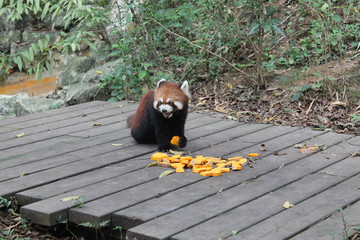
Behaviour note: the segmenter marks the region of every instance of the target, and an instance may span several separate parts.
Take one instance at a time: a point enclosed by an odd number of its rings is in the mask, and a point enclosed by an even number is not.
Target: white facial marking
[[[159,99],[162,104],[163,102],[163,98],[161,96],[160,99]]]
[[[153,105],[153,106],[156,110],[158,102],[157,100],[156,100],[154,100]]]
[[[166,104],[163,104],[159,106],[159,111],[163,113],[169,113],[173,111],[173,109],[170,105]]]
[[[183,106],[182,102],[179,101],[175,101],[174,104],[177,108],[177,109],[181,110],[183,107]]]
[[[169,103],[171,99],[169,98],[167,98],[166,103]]]

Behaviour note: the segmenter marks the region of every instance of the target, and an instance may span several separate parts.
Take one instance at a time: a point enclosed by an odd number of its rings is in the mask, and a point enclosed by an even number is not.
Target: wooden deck
[[[259,152],[259,144],[265,144],[267,151],[261,153],[261,157],[241,171],[228,173],[218,177],[203,177],[189,171],[173,174],[159,179],[159,175],[167,169],[159,167],[144,168],[151,163],[150,156],[158,146],[137,144],[130,136],[126,123],[127,116],[135,111],[137,105],[124,102],[110,103],[96,101],[61,109],[0,121],[0,196],[5,197],[15,196],[21,206],[21,215],[33,222],[47,226],[55,225],[65,220],[76,224],[90,223],[97,227],[109,226],[127,229],[128,239],[182,239],[187,240],[232,239],[276,239],[344,239],[344,219],[348,228],[346,234],[353,234],[351,227],[360,225],[360,158],[349,155],[360,151],[360,137],[317,131],[305,128],[256,124],[245,124],[223,119],[217,114],[190,113],[186,126],[186,135],[189,141],[184,151],[190,151],[192,156],[199,155],[228,157],[246,155],[251,152]],[[311,154],[301,154],[293,145],[305,141],[314,144],[326,144],[327,150]],[[75,206],[81,202],[60,200],[72,196],[82,196],[82,207]],[[296,206],[286,209],[282,206],[287,200]],[[22,137],[15,136],[23,133]]]

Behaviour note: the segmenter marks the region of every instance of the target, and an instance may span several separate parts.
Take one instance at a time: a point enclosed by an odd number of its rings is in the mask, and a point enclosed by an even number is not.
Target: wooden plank
[[[204,239],[225,238],[231,236],[233,232],[240,232],[232,239],[266,239],[268,232],[264,232],[261,227],[266,228],[265,223],[256,228],[252,227],[252,231],[248,230],[242,234],[241,230],[250,227],[260,221],[266,219],[268,225],[271,225],[272,229],[276,231],[275,226],[277,221],[273,221],[275,214],[285,210],[282,206],[285,201],[289,201],[297,205],[300,202],[343,181],[347,178],[351,177],[358,172],[355,167],[356,163],[354,159],[348,158],[339,162],[334,165],[324,169],[320,169],[318,172],[307,175],[307,170],[304,177],[294,182],[287,180],[289,179],[295,181],[292,177],[298,170],[300,173],[303,168],[299,163],[296,168],[284,169],[289,171],[284,175],[276,173],[258,179],[257,184],[250,184],[245,188],[238,188],[235,190],[243,191],[250,190],[258,187],[262,188],[269,187],[269,191],[264,195],[259,194],[260,198],[256,199],[251,202],[234,209],[230,209],[222,215],[218,216],[185,231],[172,237],[175,239],[187,239],[190,235],[198,239]],[[214,224],[222,222],[230,222],[225,226],[218,227]],[[229,193],[226,197],[234,199],[234,194]],[[213,225],[211,229],[203,233],[205,228]],[[335,172],[333,176],[325,173],[329,171]],[[273,239],[286,239],[288,238],[279,236]],[[353,168],[349,172],[348,168]],[[271,181],[275,177],[276,181]],[[258,230],[260,235],[256,231]]]
[[[201,179],[200,175],[186,174],[186,177],[175,174],[159,179],[159,176],[164,170],[160,168],[148,168],[122,175],[116,178],[105,181],[101,183],[101,188],[97,188],[95,192],[93,186],[90,186],[79,189],[76,193],[85,196],[83,200],[92,199],[96,199],[105,194],[121,191],[123,193],[120,199],[116,204],[127,206],[133,204],[133,197],[139,197],[146,199],[158,196],[172,190],[174,188],[178,188],[194,181]],[[34,222],[49,226],[56,224],[60,215],[62,220],[67,219],[67,215],[68,209],[74,204],[71,202],[63,202],[59,201],[61,198],[75,196],[70,192],[25,206],[21,208],[21,215]],[[158,186],[156,192],[149,190],[149,185],[151,185],[154,184]],[[142,196],[137,196],[138,192],[133,190],[132,186],[136,186],[137,189],[141,190]],[[82,208],[87,208],[87,204],[86,202]],[[99,222],[104,222],[100,218]],[[168,181],[171,177],[172,181]],[[54,209],[58,210],[54,213]]]
[[[81,195],[81,193],[86,193],[93,192],[98,195],[86,195],[86,201],[88,201],[116,192],[116,189],[112,188],[103,188],[104,182],[102,182],[97,185],[92,185],[84,188],[62,194],[55,197],[51,198],[32,204],[26,206],[22,208],[23,214],[30,218],[33,222],[42,221],[37,223],[46,224],[55,224],[58,216],[67,217],[67,213],[69,205],[65,206],[58,204],[59,200],[65,196]],[[133,160],[124,162],[127,167],[124,167],[124,164],[116,166],[121,166],[123,170],[132,171],[136,169],[141,169],[138,171],[143,171],[144,166],[149,164],[150,155],[148,156],[139,158],[139,161]],[[225,128],[232,127],[238,123],[229,121],[227,123],[222,121],[222,126],[218,125],[223,129]],[[43,205],[52,206],[47,208],[51,212],[47,212],[43,214],[39,214],[43,217],[39,218],[37,216],[40,212],[44,212]],[[114,186],[114,182],[122,182],[116,179],[110,179],[109,182],[110,185]],[[157,179],[160,173],[156,172],[157,173],[153,176],[153,180]],[[132,174],[134,178],[141,173],[136,172]],[[36,190],[32,193],[37,194],[37,198],[39,198],[39,194]],[[165,170],[161,168],[156,168],[157,170],[162,172]],[[131,176],[126,175],[123,181],[124,181]],[[21,201],[20,194],[17,194],[17,198]],[[25,202],[29,200],[29,196],[23,196],[23,198],[28,198]],[[119,188],[122,188],[122,185],[117,184]],[[150,172],[153,170],[150,169],[146,172]],[[228,127],[225,126],[229,123]],[[146,183],[151,180],[147,180]]]
[[[0,169],[3,169],[16,166],[25,163],[23,162],[29,163],[35,161],[39,161],[45,158],[51,157],[53,161],[56,161],[52,158],[55,156],[63,155],[63,154],[91,147],[90,152],[93,151],[93,147],[102,143],[106,143],[121,139],[130,136],[129,131],[127,128],[125,120],[126,120],[126,116],[124,117],[118,118],[119,124],[115,124],[120,127],[118,130],[114,129],[110,134],[106,132],[110,130],[108,128],[104,128],[104,126],[96,127],[96,133],[107,133],[107,135],[99,137],[98,138],[84,141],[80,141],[75,144],[67,145],[63,145],[49,146],[49,142],[38,142],[31,145],[21,146],[17,148],[13,148],[9,150],[3,150],[2,155],[0,161],[1,162]],[[188,124],[190,124],[190,127],[197,127],[199,123],[193,123],[192,119],[196,119],[200,117],[206,117],[203,115],[196,115],[191,114],[189,118]],[[203,120],[204,125],[211,121],[221,121],[219,120],[213,120],[210,118]],[[29,151],[33,151],[39,148],[41,148],[34,153],[29,153]],[[87,129],[85,130],[79,132],[92,131]],[[104,153],[104,150],[100,150],[101,153]],[[91,132],[90,134],[95,134],[95,132]],[[22,154],[26,153],[26,155]]]
[[[122,122],[124,127],[110,133],[93,138],[84,140],[78,139],[79,141],[75,143],[49,146],[43,147],[43,149],[35,152],[28,152],[25,154],[21,154],[21,148],[17,152],[18,154],[14,156],[1,159],[0,169],[4,169],[24,164],[33,162],[40,161],[47,158],[52,158],[77,151],[82,150],[86,152],[91,151],[96,146],[100,144],[114,143],[124,138],[129,137],[129,130],[124,128],[126,123]],[[73,137],[65,136],[71,138]],[[86,150],[88,148],[91,150]]]
[[[354,226],[360,226],[359,214],[360,212],[360,201],[359,201],[345,208],[340,211],[335,212],[331,217],[327,217],[314,225],[295,236],[290,239],[295,240],[306,240],[310,239],[323,240],[342,240],[347,239],[355,233]]]
[[[0,189],[0,196],[7,196],[15,193],[21,191],[53,181],[66,177],[72,176],[78,174],[92,170],[97,168],[106,166],[110,164],[113,164],[152,152],[156,149],[156,145],[146,145],[144,144],[140,147],[136,145],[132,146],[127,146],[125,145],[121,146],[121,152],[119,149],[92,157],[83,159],[85,158],[78,159],[80,161],[75,161],[76,159],[72,159],[71,163],[65,165],[61,165],[32,175],[27,175],[19,179],[15,179],[3,182],[4,187]],[[99,158],[104,158],[100,163],[98,160]],[[229,122],[232,124],[237,124],[234,122]],[[86,164],[83,163],[86,161]]]
[[[78,131],[91,128],[93,123],[100,123],[104,125],[106,124],[113,123],[117,121],[117,117],[125,117],[126,114],[120,114],[117,109],[109,109],[84,116],[80,116],[67,119],[60,121],[55,122],[51,122],[38,126],[31,127],[12,132],[7,133],[0,136],[1,143],[0,150],[12,147],[18,145],[22,144],[26,144],[30,142],[35,140],[39,141],[47,138],[60,135],[62,129],[72,129],[72,131],[64,131],[63,135],[69,133],[73,131]],[[134,107],[130,105],[124,107],[123,112],[126,107],[127,115],[134,111]],[[25,133],[25,136],[19,138],[15,138],[15,134],[16,135],[21,133]]]
[[[294,207],[284,211],[284,210],[268,219],[261,222],[250,228],[246,232],[239,234],[231,239],[238,239],[245,235],[248,240],[255,239],[287,239],[298,233],[324,218],[336,212],[340,208],[342,208],[359,200],[359,192],[357,188],[360,181],[360,173],[324,191],[319,193],[314,196],[299,203]],[[327,175],[329,182],[331,178],[341,178],[341,176],[336,176]],[[272,199],[276,200],[276,196],[272,196],[271,202],[268,206],[274,206]],[[348,169],[343,173],[347,175]],[[297,198],[297,196],[293,196],[293,200]],[[307,187],[312,188],[312,184]],[[296,193],[293,189],[291,192]],[[352,168],[349,172],[353,172]],[[303,190],[306,187],[302,187]]]
[[[117,211],[121,210],[121,207],[115,199],[121,199],[124,193],[120,192],[115,194],[114,194],[98,199],[98,200],[87,203],[87,208],[77,209],[70,209],[70,221],[77,223],[86,222],[91,222],[98,226],[100,221],[110,220],[111,213]],[[132,191],[136,191],[139,199],[133,198],[133,205],[137,202],[141,202],[145,200],[142,192],[136,188]],[[272,135],[269,134],[268,129],[265,129],[259,132],[266,132],[268,133],[267,138],[271,139],[271,138],[280,134],[279,131],[272,131]],[[264,134],[260,134],[257,132],[250,135],[253,135],[252,139],[256,142],[257,139],[264,139]],[[157,191],[157,187],[153,184],[148,187],[151,191]],[[231,152],[233,151],[230,147],[227,151]],[[106,202],[106,207],[104,206],[103,202]],[[289,127],[288,131],[293,131]],[[122,206],[125,208],[130,206]],[[244,136],[245,137],[249,135]],[[208,149],[205,150],[208,151]]]
[[[250,170],[241,172],[239,175],[226,175],[222,176],[230,182],[235,181],[236,186],[213,196],[193,203],[178,210],[157,218],[153,220],[136,227],[129,230],[129,236],[140,239],[152,238],[157,239],[165,239],[193,226],[196,226],[206,220],[210,219],[231,209],[249,201],[273,189],[273,188],[268,189],[269,185],[277,178],[276,174],[272,175],[268,181],[264,181],[254,180],[253,178],[275,170],[284,165],[297,161],[302,165],[300,160],[306,156],[299,153],[296,154],[292,144],[303,141],[305,137],[312,137],[306,133],[301,137],[294,138],[290,137],[295,133],[291,133],[287,139],[287,144],[279,145],[277,149],[282,151],[282,147],[287,147],[286,151],[290,152],[293,148],[293,154],[285,156],[280,156],[270,155],[259,160],[257,164]],[[327,139],[332,139],[332,144],[329,140],[328,144],[333,145],[351,136],[346,136],[330,137],[330,133],[313,138],[309,143],[320,142]],[[204,184],[213,185],[217,181],[217,178],[208,178]],[[322,155],[319,153],[312,156],[312,161]],[[165,222],[167,228],[160,228]],[[282,170],[286,176],[289,171]],[[262,186],[251,187],[253,184]],[[266,161],[266,164],[261,164],[262,161]],[[239,185],[239,181],[245,183]],[[303,176],[300,170],[300,177]],[[177,196],[181,198],[184,196]],[[221,190],[221,188],[216,190]]]
[[[75,105],[64,107],[57,109],[31,114],[26,115],[12,118],[2,119],[0,122],[0,127],[2,128],[5,126],[10,125],[10,126],[14,124],[15,123],[22,123],[46,117],[50,117],[56,115],[62,114],[74,111],[74,112],[78,112],[84,109],[97,107],[98,106],[108,105],[108,103],[101,101],[93,101],[85,103],[76,105]]]
[[[17,194],[16,196],[19,204],[22,205],[28,204],[43,199],[48,198],[60,193],[81,187],[87,185],[95,183],[100,181],[92,177],[93,172],[89,172],[81,175],[82,176],[75,176],[70,179],[61,180],[61,181],[50,184],[23,192]],[[215,122],[211,124],[200,127],[200,129],[208,129],[210,125],[210,130],[207,131],[207,134],[215,134],[223,130],[236,126],[238,124],[236,122],[226,121],[220,122]],[[194,129],[190,128],[189,132],[189,145],[191,145],[193,140],[192,134],[192,131],[198,131],[199,127]],[[112,166],[123,168],[124,163],[120,163],[120,164]],[[146,162],[139,167],[135,168],[138,169],[146,167]],[[150,155],[145,157],[140,157],[141,160],[150,158]],[[103,175],[104,180],[105,179],[112,175]],[[126,169],[130,169],[126,162]],[[132,159],[131,162],[132,162],[138,159]],[[72,182],[72,184],[67,184],[68,182]],[[64,182],[67,186],[63,186]],[[191,126],[191,121],[189,125]],[[131,139],[132,143],[134,141]]]

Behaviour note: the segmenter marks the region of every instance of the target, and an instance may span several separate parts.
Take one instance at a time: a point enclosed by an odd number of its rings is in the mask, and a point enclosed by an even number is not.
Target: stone
[[[14,105],[14,111],[16,116],[21,116],[33,113],[41,112],[54,109],[59,108],[65,105],[65,101],[60,99],[39,98],[18,98]]]
[[[15,30],[12,30],[8,31],[0,32],[0,51],[5,52],[10,52],[11,47],[11,43],[19,43],[21,40],[21,31]]]
[[[97,100],[105,100],[108,98],[107,94],[107,90],[100,87],[100,86],[99,82],[98,84],[77,84],[68,86],[63,89],[66,93],[65,100],[66,104],[71,105],[73,105],[92,101]]]
[[[57,86],[60,88],[81,82],[82,75],[81,73],[84,73],[88,71],[94,67],[96,62],[94,58],[90,57],[74,57],[70,59],[69,58],[66,64],[62,63],[63,64],[60,64],[58,73],[57,78]]]
[[[83,75],[82,74],[80,83],[84,84],[88,84],[99,83],[101,78],[101,77],[114,71],[115,67],[121,63],[122,59],[118,59],[113,61],[105,63],[105,64],[97,66],[94,68],[88,71]]]

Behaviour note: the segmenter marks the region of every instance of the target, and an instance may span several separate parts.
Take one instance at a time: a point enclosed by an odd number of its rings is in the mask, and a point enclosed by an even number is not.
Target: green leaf
[[[49,11],[50,2],[47,2],[44,7],[41,15],[41,19],[43,20],[47,15],[48,9]]]
[[[71,44],[71,48],[74,53],[76,51],[76,47],[77,47],[75,42],[74,42],[72,43]]]
[[[341,16],[337,15],[333,15],[332,18],[335,22],[341,22]]]
[[[17,0],[17,11],[20,15],[23,11],[23,5],[22,0]]]
[[[147,74],[147,71],[142,71],[139,73],[139,77],[141,80],[145,78]]]
[[[252,34],[259,28],[259,24],[255,24],[250,30],[248,33],[250,36]]]
[[[321,11],[325,11],[324,12],[328,9],[329,5],[330,4],[326,3],[322,5],[321,10]]]
[[[311,85],[303,84],[305,85],[301,85],[299,89],[300,91],[304,92],[310,88],[311,88]]]
[[[272,25],[272,29],[276,31],[281,35],[284,37],[286,37],[285,33],[281,30],[283,29],[281,29],[277,26],[276,25]]]
[[[35,0],[35,11],[33,12],[38,13],[36,12],[40,11],[40,0]]]

